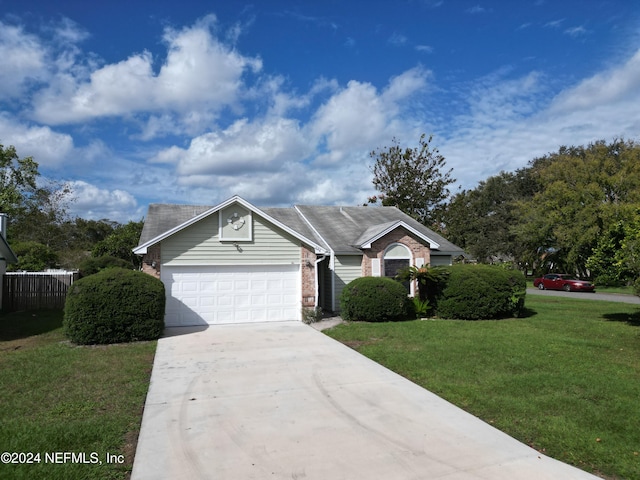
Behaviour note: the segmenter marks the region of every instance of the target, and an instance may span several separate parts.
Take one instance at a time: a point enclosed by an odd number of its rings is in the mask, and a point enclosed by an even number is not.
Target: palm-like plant
[[[416,281],[418,286],[418,296],[421,301],[428,301],[433,305],[439,287],[446,279],[448,272],[444,268],[438,267],[432,267],[428,264],[421,266],[410,266],[402,270],[397,274],[396,279],[403,281]]]

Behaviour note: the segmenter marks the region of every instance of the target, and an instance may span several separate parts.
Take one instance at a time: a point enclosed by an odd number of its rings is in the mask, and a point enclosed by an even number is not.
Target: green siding
[[[362,276],[362,256],[357,255],[349,256],[335,256],[335,289],[334,293],[336,310],[340,310],[340,296],[344,286],[353,280]]]
[[[218,213],[215,213],[163,240],[161,244],[162,265],[211,265],[264,264],[283,264],[300,263],[301,253],[300,244],[298,240],[264,220],[253,214],[253,240],[248,242],[243,241],[231,242],[220,242],[218,237],[219,233],[219,226]],[[234,243],[238,245],[237,249]]]
[[[452,258],[450,255],[446,255],[440,256],[442,255],[435,256],[437,255],[431,255],[430,260],[430,266],[447,266],[452,264]]]

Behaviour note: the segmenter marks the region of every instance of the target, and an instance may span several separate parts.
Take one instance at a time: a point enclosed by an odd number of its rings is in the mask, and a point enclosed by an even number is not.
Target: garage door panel
[[[300,308],[299,303],[300,265],[261,265],[259,266],[173,267],[165,266],[162,270],[162,279],[166,286],[167,296],[166,325],[171,326],[256,322],[269,321],[300,320]]]

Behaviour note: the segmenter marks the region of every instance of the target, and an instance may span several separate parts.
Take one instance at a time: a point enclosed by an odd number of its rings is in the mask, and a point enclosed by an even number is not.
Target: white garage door
[[[165,285],[167,296],[167,306],[165,320],[167,326],[178,326],[296,320],[300,319],[299,291],[300,283],[300,265],[251,265],[253,266],[163,267],[161,277]]]

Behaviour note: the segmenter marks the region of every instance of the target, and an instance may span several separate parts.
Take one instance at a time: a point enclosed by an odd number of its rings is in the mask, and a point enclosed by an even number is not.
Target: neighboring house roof
[[[148,247],[213,213],[233,203],[237,202],[283,229],[320,252],[332,250],[336,254],[351,255],[362,254],[362,249],[369,248],[373,242],[400,226],[430,245],[432,255],[464,255],[463,250],[394,207],[295,206],[294,208],[257,208],[238,196],[234,196],[216,207],[183,205],[151,204],[146,218],[139,245],[133,252],[143,255]]]
[[[17,257],[10,247],[7,241],[2,234],[0,237],[0,260],[4,260],[8,264],[14,264],[18,262],[18,258]]]

